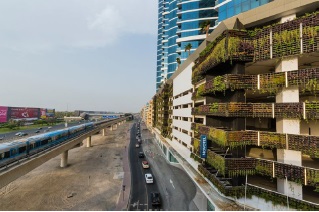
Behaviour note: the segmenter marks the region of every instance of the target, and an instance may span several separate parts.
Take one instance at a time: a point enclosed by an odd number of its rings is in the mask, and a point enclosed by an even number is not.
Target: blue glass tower
[[[190,53],[196,50],[197,48],[206,37],[205,33],[201,32],[200,25],[201,23],[208,20],[211,21],[210,30],[214,30],[215,22],[218,18],[217,13],[214,7],[215,5],[215,1],[209,0],[159,0],[158,32],[157,51],[157,70],[156,89],[158,89],[162,82],[170,78],[178,67],[177,58],[181,59],[181,63],[187,59],[189,52],[185,52],[185,46],[190,43],[192,47]]]
[[[250,10],[273,1],[274,0],[216,0],[216,8],[218,12],[218,22],[219,22],[231,17],[243,12]]]

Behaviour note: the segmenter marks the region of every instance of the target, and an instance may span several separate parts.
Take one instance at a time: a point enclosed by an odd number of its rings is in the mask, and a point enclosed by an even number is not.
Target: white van
[[[148,173],[146,174],[145,175],[145,179],[147,184],[153,183],[153,179],[152,174]]]

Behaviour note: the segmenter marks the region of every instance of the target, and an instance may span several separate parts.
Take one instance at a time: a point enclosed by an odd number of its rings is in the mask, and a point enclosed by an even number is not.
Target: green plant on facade
[[[296,54],[300,53],[300,29],[298,28],[299,29],[289,30],[284,30],[280,32],[276,33],[273,34],[273,52],[276,56],[280,57],[290,55]]]
[[[318,79],[309,79],[307,83],[305,84],[303,89],[302,90],[303,92],[307,91],[311,92],[315,92],[314,93],[319,90],[319,86]]]
[[[196,98],[199,98],[203,97],[206,92],[205,91],[205,84],[201,84],[197,89]]]
[[[286,138],[285,134],[276,133],[270,132],[261,132],[260,135],[260,146],[261,144],[262,148],[267,147],[272,149],[274,148],[281,149],[285,149],[286,147]]]
[[[220,156],[217,154],[209,150],[207,152],[207,157],[206,162],[210,165],[212,166],[219,171],[219,173],[225,176],[225,159],[221,156]]]
[[[318,170],[307,168],[306,173],[308,185],[311,185],[316,187],[317,188],[313,191],[319,192],[319,170]]]
[[[259,92],[261,93],[265,93],[267,92],[275,94],[276,93],[283,87],[285,86],[285,73],[275,73],[273,74],[261,75],[260,78],[260,88]]]
[[[194,142],[193,146],[194,148],[194,152],[195,154],[199,154],[200,142],[200,140],[195,138],[194,137]]]
[[[220,146],[227,146],[227,135],[226,131],[210,127],[209,130],[208,139],[214,142]]]
[[[233,57],[234,56],[239,56],[239,47],[241,40],[239,37],[228,37],[227,51],[227,55],[229,58],[231,62]],[[225,59],[222,61],[225,62]]]
[[[306,48],[311,48],[311,46],[315,44],[315,38],[317,35],[319,30],[319,26],[307,26],[302,29],[303,38],[306,38],[304,39],[308,41],[303,43],[305,44],[303,45],[306,45]]]
[[[214,113],[220,112],[219,111],[219,103],[213,102],[215,103],[210,104],[209,107],[209,112]]]
[[[273,170],[272,166],[273,164],[269,161],[260,160],[256,160],[256,166],[255,168],[257,173],[263,175],[269,176],[272,177],[273,175]]]

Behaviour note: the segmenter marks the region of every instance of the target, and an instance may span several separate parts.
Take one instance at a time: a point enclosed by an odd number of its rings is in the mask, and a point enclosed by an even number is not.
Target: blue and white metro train
[[[0,143],[0,168],[20,159],[30,156],[36,153],[48,148],[64,142],[69,139],[84,133],[93,129],[97,125],[101,124],[106,122],[104,121],[95,123],[91,122],[71,127],[63,129],[42,134],[34,136],[5,143]]]

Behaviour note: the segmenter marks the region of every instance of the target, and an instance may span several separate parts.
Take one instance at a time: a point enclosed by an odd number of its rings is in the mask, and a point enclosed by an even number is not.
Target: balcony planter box
[[[267,147],[281,149],[285,149],[286,147],[286,136],[285,134],[269,132],[260,132],[260,145],[263,147]]]

